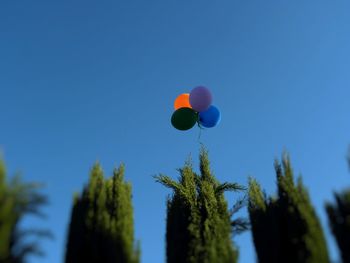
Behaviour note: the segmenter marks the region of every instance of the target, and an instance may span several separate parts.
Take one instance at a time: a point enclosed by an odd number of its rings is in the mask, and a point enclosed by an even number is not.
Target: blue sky
[[[34,219],[26,220],[23,226],[41,225],[53,230],[55,240],[42,242],[47,258],[32,258],[30,262],[62,262],[68,221],[74,192],[80,191],[88,179],[89,170],[95,161],[100,160],[108,176],[119,162],[126,163],[126,178],[133,186],[136,234],[142,245],[142,262],[149,263],[165,262],[165,199],[170,192],[154,182],[152,175],[162,172],[175,177],[177,170],[191,153],[197,167],[199,147],[198,129],[180,133],[171,127],[170,120],[174,100],[178,94],[187,92],[197,85],[205,85],[212,90],[215,104],[222,110],[222,121],[218,127],[204,131],[200,140],[209,148],[213,171],[220,180],[246,184],[249,175],[256,177],[269,194],[275,191],[275,176],[272,161],[286,149],[290,152],[296,175],[301,173],[323,224],[333,260],[339,257],[334,242],[329,232],[323,202],[332,199],[332,191],[345,188],[350,182],[345,158],[349,142],[350,50],[350,2],[345,0],[333,1],[194,1],[17,1],[3,0],[0,5],[0,146],[10,174],[21,171],[25,180],[44,182],[51,204],[45,208],[48,218],[45,222]],[[240,248],[240,262],[249,263],[256,259],[249,232],[234,239]],[[227,195],[232,204],[236,195]]]

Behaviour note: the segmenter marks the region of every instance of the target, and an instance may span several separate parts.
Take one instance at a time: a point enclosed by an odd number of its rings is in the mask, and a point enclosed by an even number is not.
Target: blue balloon
[[[221,119],[221,114],[218,108],[212,105],[205,111],[199,113],[199,121],[200,125],[206,128],[211,128],[217,126]]]

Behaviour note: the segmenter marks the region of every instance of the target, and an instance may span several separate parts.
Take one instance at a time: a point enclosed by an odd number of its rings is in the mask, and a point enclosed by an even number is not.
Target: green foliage
[[[285,154],[282,159],[282,165],[276,160],[275,167],[277,178],[278,193],[277,198],[267,197],[264,195],[259,185],[254,179],[250,179],[249,184],[249,197],[248,208],[251,222],[253,239],[257,253],[259,263],[289,262],[294,263],[302,262],[313,263],[324,263],[329,262],[329,258],[325,239],[322,231],[321,226],[314,209],[311,204],[307,190],[302,183],[301,178],[299,178],[297,184],[294,183],[294,177],[289,157]]]
[[[113,171],[113,175],[110,179],[105,179],[101,166],[97,164],[93,166],[90,175],[90,179],[81,196],[75,195],[68,237],[66,255],[66,262],[92,262],[135,263],[139,262],[140,251],[139,247],[135,247],[134,237],[133,214],[131,185],[124,181],[124,166],[122,165]]]
[[[23,183],[19,176],[14,177],[13,180],[7,183],[6,178],[6,171],[4,163],[0,158],[0,262],[9,263],[20,263],[25,262],[26,257],[32,254],[39,255],[43,255],[37,242],[25,242],[24,239],[29,236],[42,237],[51,237],[50,231],[38,229],[23,229],[18,226],[24,216],[31,214],[39,216],[43,216],[40,210],[41,206],[47,203],[47,198],[36,190],[40,189],[40,185],[33,183]]]
[[[169,177],[162,175],[156,176],[156,181],[173,190],[173,195],[168,198],[167,205],[166,244],[167,263],[227,263],[237,262],[238,252],[231,240],[232,230],[239,229],[243,230],[247,228],[247,222],[240,219],[231,222],[231,215],[243,204],[243,200],[230,211],[224,196],[224,191],[242,191],[246,189],[238,184],[226,183],[220,184],[216,179],[210,169],[208,154],[203,147],[200,154],[200,176],[193,171],[191,161],[186,162],[183,168],[179,169],[180,177],[178,181],[174,181]]]

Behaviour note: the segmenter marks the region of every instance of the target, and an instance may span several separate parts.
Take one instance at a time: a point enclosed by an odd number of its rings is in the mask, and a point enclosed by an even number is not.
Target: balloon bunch
[[[197,122],[199,127],[211,128],[217,126],[221,119],[221,115],[219,109],[212,105],[212,95],[210,91],[206,87],[200,86],[193,89],[189,94],[187,93],[182,94],[177,97],[174,103],[175,112],[173,114],[171,118],[171,122],[174,127],[179,130],[190,130]]]

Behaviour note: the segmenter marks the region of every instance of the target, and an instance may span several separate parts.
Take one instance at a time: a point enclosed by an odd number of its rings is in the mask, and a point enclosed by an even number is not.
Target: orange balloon
[[[188,108],[192,108],[189,101],[189,93],[185,93],[180,95],[175,99],[174,106],[175,110],[179,109],[180,108],[186,107]]]

